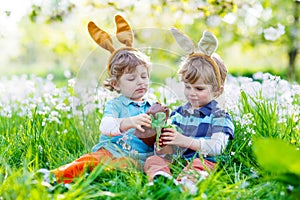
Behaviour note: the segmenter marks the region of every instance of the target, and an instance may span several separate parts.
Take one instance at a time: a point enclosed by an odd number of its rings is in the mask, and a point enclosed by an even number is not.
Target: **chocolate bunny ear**
[[[189,55],[194,53],[195,46],[194,45],[193,41],[186,35],[182,32],[175,28],[171,28],[171,32],[173,36],[177,42],[185,52]]]
[[[95,25],[95,23],[91,21],[91,22],[88,23],[88,30],[90,35],[96,43],[102,47],[103,48],[107,50],[111,53],[113,53],[115,51],[115,47],[114,49],[112,39],[109,34],[101,29]]]
[[[121,16],[120,15],[116,15],[115,18],[115,22],[117,27],[116,36],[119,41],[124,44],[128,47],[132,47],[133,39],[133,34],[130,26],[126,20]]]
[[[208,56],[211,56],[216,50],[218,46],[218,41],[216,37],[210,32],[209,31],[205,31],[204,30],[203,35],[198,44],[198,49],[203,53]]]

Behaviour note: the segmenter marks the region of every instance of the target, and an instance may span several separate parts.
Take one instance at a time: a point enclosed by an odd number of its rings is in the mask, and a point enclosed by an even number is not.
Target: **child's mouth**
[[[141,89],[137,89],[136,92],[140,93],[145,92],[145,88],[139,88]]]
[[[198,99],[190,99],[190,103],[191,102],[197,103],[198,101]]]

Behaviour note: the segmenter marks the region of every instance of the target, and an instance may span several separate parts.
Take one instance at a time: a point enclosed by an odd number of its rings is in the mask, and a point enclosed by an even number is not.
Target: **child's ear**
[[[222,85],[217,89],[216,90],[214,94],[215,98],[219,97],[223,92],[224,90],[224,86]]]
[[[116,81],[112,81],[111,84],[113,88],[117,91],[120,91],[120,87],[118,82]]]

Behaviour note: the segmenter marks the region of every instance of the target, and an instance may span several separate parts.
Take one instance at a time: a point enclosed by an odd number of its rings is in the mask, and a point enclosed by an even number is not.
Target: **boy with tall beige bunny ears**
[[[234,126],[228,113],[218,107],[218,103],[215,99],[221,95],[224,89],[224,84],[227,74],[227,69],[222,60],[215,52],[218,46],[218,42],[215,36],[210,32],[204,30],[203,35],[196,49],[191,39],[179,30],[172,28],[171,32],[177,42],[188,55],[181,65],[178,72],[182,82],[184,83],[184,93],[188,103],[175,109],[171,114],[172,124],[177,126],[177,128],[181,129],[180,133],[174,129],[170,128],[164,129],[160,139],[160,145],[164,146],[164,154],[168,154],[178,153],[171,151],[177,148],[167,148],[169,147],[176,147],[180,149],[180,157],[186,160],[188,163],[176,179],[172,177],[171,171],[169,166],[171,161],[162,156],[156,155],[150,157],[145,161],[144,170],[148,176],[150,184],[158,177],[163,177],[171,180],[176,184],[180,184],[184,189],[188,189],[194,195],[197,191],[197,183],[208,176],[208,172],[214,169],[216,162],[216,156],[221,154],[223,149],[225,148],[229,139],[233,139],[234,135]]]
[[[151,68],[151,64],[147,56],[132,46],[133,42],[133,34],[131,28],[126,20],[121,15],[115,15],[115,21],[117,28],[116,35],[118,40],[126,46],[116,49],[113,44],[111,36],[106,32],[96,26],[94,22],[89,22],[88,27],[89,34],[97,44],[111,53],[108,63],[107,71],[108,77],[104,82],[104,87],[112,91],[114,90],[121,94],[120,96],[106,102],[104,113],[100,126],[101,135],[99,143],[93,147],[92,152],[84,155],[70,163],[53,170],[41,169],[38,172],[43,174],[44,180],[49,183],[51,178],[59,182],[68,183],[72,182],[74,178],[81,176],[87,170],[92,170],[99,164],[106,165],[111,169],[125,169],[132,165],[143,164],[147,157],[153,155],[154,149],[146,144],[134,134],[135,128],[143,132],[145,127],[151,127],[151,117],[145,113],[152,104],[145,98],[149,85],[149,79]]]

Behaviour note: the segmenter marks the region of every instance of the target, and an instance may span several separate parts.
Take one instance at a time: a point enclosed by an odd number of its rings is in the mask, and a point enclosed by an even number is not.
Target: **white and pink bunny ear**
[[[189,56],[190,57],[201,57],[205,59],[209,62],[210,62],[212,66],[214,69],[218,84],[219,88],[221,85],[221,76],[220,72],[219,67],[212,57],[212,55],[216,50],[218,46],[218,41],[217,39],[212,33],[208,31],[204,31],[202,37],[198,43],[198,47],[195,53],[195,49],[193,41],[186,35],[182,32],[178,30],[175,28],[171,28],[171,32],[173,36],[177,42],[181,47]]]
[[[171,28],[171,32],[173,36],[177,42],[185,52],[189,55],[194,53],[195,47],[193,41],[186,35],[182,32],[175,28]]]
[[[210,32],[209,31],[205,31],[204,30],[203,35],[198,44],[198,49],[204,54],[208,56],[211,56],[216,50],[218,46],[218,41],[216,37]]]

